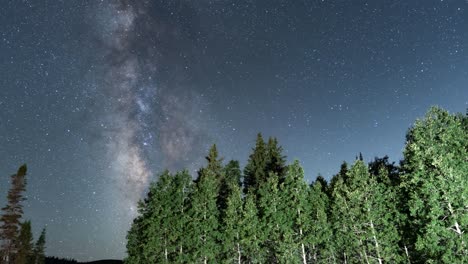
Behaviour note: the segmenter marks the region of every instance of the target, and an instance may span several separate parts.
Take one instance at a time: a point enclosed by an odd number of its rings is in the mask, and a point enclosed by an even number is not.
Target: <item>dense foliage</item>
[[[129,264],[166,263],[416,263],[462,263],[468,260],[467,234],[468,214],[468,117],[460,114],[453,115],[439,108],[432,108],[423,120],[418,120],[408,133],[401,167],[389,162],[387,157],[377,158],[366,165],[361,154],[351,166],[343,162],[338,174],[333,177],[328,185],[321,175],[311,185],[305,181],[303,170],[298,160],[287,166],[277,139],[271,138],[265,143],[260,133],[243,173],[243,182],[238,162],[230,161],[224,167],[214,145],[207,156],[207,165],[199,171],[198,177],[193,181],[187,171],[178,172],[174,175],[167,171],[161,174],[157,181],[151,185],[147,198],[139,204],[139,214],[128,233],[127,256],[125,262]]]

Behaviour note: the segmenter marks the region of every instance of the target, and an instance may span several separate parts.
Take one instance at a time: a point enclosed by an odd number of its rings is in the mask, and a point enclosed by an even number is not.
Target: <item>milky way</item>
[[[103,133],[102,139],[105,143],[110,164],[106,174],[113,186],[107,190],[109,199],[112,200],[109,214],[116,213],[122,223],[128,223],[135,217],[137,201],[142,198],[150,181],[156,177],[154,168],[180,169],[184,167],[194,169],[200,166],[200,152],[204,151],[205,135],[194,106],[201,104],[202,98],[192,90],[186,89],[185,81],[186,77],[183,73],[174,74],[164,82],[159,81],[160,68],[168,67],[179,67],[176,60],[165,66],[159,66],[170,59],[170,47],[164,45],[164,41],[172,35],[177,35],[177,26],[168,24],[148,14],[148,4],[140,3],[127,3],[123,1],[100,5],[94,15],[97,21],[96,36],[99,41],[105,62],[102,68],[102,79],[97,75],[98,88],[97,92],[106,97],[104,105],[98,104],[98,110]],[[141,35],[157,35],[153,42],[141,42]]]

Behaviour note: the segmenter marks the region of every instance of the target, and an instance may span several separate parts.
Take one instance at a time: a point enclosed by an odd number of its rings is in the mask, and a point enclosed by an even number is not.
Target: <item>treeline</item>
[[[31,229],[31,221],[21,221],[23,214],[23,207],[22,202],[26,200],[22,193],[26,190],[26,179],[27,167],[24,165],[18,169],[17,173],[11,176],[11,186],[8,192],[7,199],[7,205],[2,208],[2,214],[0,218],[0,264],[44,264],[45,258],[44,252],[45,248],[45,227],[42,231],[39,237],[34,244]]]
[[[168,263],[380,263],[466,263],[468,259],[467,237],[468,213],[468,117],[461,114],[451,114],[439,108],[431,108],[424,119],[416,121],[408,132],[403,161],[398,165],[389,162],[387,157],[377,158],[367,165],[360,154],[352,165],[343,163],[338,174],[328,183],[320,175],[311,185],[305,181],[303,169],[297,160],[288,166],[276,139],[270,138],[266,143],[260,134],[242,174],[238,161],[221,162],[215,145],[210,150],[207,158],[207,165],[199,170],[197,179],[193,180],[187,170],[172,174],[165,170],[150,187],[147,198],[139,203],[139,216],[135,219],[127,236],[127,264]]]
[[[66,258],[50,257],[46,257],[45,260],[45,264],[79,264],[77,260]]]

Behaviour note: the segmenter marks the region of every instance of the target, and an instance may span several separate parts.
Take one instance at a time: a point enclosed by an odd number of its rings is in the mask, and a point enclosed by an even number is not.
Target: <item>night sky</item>
[[[438,105],[452,112],[465,112],[468,106],[468,0],[383,1],[247,0],[64,1],[2,0],[0,12],[0,202],[4,205],[10,175],[24,162],[29,167],[25,218],[31,219],[36,239],[41,228],[47,226],[47,254],[84,260],[125,257],[126,231],[135,215],[136,201],[144,196],[148,184],[165,168],[173,170],[188,168],[193,173],[204,164],[204,156],[211,144],[216,143],[224,160],[237,159],[244,165],[258,133],[277,137],[289,160],[299,159],[304,167],[307,179],[311,182],[320,173],[328,179],[337,172],[342,161],[352,162],[360,151],[368,162],[375,156],[388,155],[393,162],[401,159],[407,128],[432,105]]]

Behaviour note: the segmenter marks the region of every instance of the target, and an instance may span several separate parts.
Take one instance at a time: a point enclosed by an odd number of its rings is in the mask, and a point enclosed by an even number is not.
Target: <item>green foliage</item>
[[[424,119],[418,120],[408,133],[406,146],[404,152],[404,171],[402,187],[408,192],[411,227],[417,235],[415,246],[423,260],[430,263],[461,263],[468,259],[467,239],[468,217],[467,211],[468,199],[468,141],[467,116],[453,115],[439,108],[431,108]]]
[[[244,182],[238,161],[231,161],[224,166],[214,145],[207,156],[208,165],[199,170],[198,177],[194,182],[186,170],[173,175],[166,171],[150,186],[148,196],[138,207],[139,214],[128,233],[127,263],[296,263],[463,263],[468,257],[466,244],[468,180],[468,116],[452,115],[441,109],[432,108],[424,119],[417,121],[408,133],[402,166],[398,166],[388,161],[388,157],[376,158],[366,166],[360,153],[351,167],[344,161],[339,172],[330,180],[330,184],[321,176],[310,186],[304,181],[304,172],[298,161],[286,167],[284,157],[276,139],[270,138],[266,145],[260,133],[244,170]],[[245,193],[241,193],[242,183]]]
[[[255,200],[255,195],[252,193],[248,193],[244,199],[244,203],[242,217],[239,224],[241,228],[240,230],[241,234],[241,246],[244,254],[243,259],[247,263],[264,263],[265,255],[262,246],[263,239],[262,234],[262,228],[258,214],[258,211]]]
[[[246,166],[244,169],[244,193],[248,193],[250,190],[253,192],[259,188],[260,184],[266,180],[267,176],[266,168],[267,160],[267,152],[266,145],[260,132],[257,136],[255,148],[253,149],[253,153],[250,155]]]
[[[240,186],[235,183],[231,183],[232,185],[230,188],[231,191],[227,199],[227,206],[225,214],[222,220],[222,233],[221,237],[222,245],[222,252],[221,257],[225,263],[240,263],[242,258],[241,235],[241,231],[242,227],[240,224],[242,220],[243,206],[241,191]]]
[[[211,262],[215,260],[219,252],[218,235],[219,237],[219,223],[218,219],[219,213],[216,202],[217,202],[218,181],[213,171],[206,169],[201,172],[200,177],[195,187],[195,189],[191,197],[191,206],[189,212],[190,218],[189,227],[191,231],[188,250],[191,257],[191,261],[196,262]]]
[[[281,200],[279,186],[279,179],[277,174],[271,174],[265,183],[261,185],[257,195],[259,196],[258,207],[262,229],[259,235],[263,244],[264,249],[266,252],[268,262],[277,262],[279,257],[281,256],[281,250],[286,250],[281,248],[280,247],[282,242],[284,225],[285,220],[280,210],[280,206]]]
[[[238,161],[231,160],[228,164],[224,167],[222,176],[223,176],[220,183],[220,187],[218,199],[218,207],[220,211],[220,216],[224,216],[227,206],[227,202],[228,198],[233,191],[234,188],[241,188],[242,184],[241,179],[241,173],[240,166]]]
[[[47,229],[43,228],[39,237],[35,244],[34,249],[34,264],[44,264],[45,262],[45,252],[46,234],[46,230]]]
[[[317,263],[333,263],[336,254],[333,247],[332,229],[328,218],[327,211],[329,204],[329,199],[326,190],[325,182],[318,177],[315,183],[311,185],[310,189],[308,193],[309,209],[306,222],[308,225],[305,231],[307,250],[308,254],[307,258],[310,262]]]

